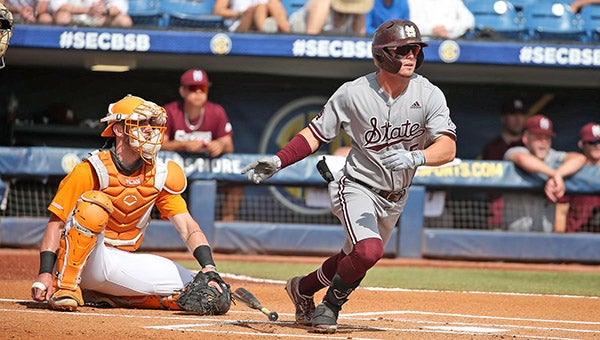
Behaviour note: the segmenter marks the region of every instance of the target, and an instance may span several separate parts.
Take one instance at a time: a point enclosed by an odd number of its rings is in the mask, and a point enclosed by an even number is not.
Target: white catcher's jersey
[[[371,73],[344,84],[331,96],[319,114],[310,122],[309,127],[314,135],[322,142],[330,143],[339,133],[341,128],[352,138],[352,149],[348,155],[344,169],[344,174],[381,190],[394,191],[408,188],[417,169],[410,169],[402,171],[389,171],[381,164],[380,156],[389,149],[422,150],[443,134],[456,139],[456,126],[451,120],[445,97],[441,90],[419,74],[414,74],[405,92],[394,99],[382,90],[376,79],[376,73]]]

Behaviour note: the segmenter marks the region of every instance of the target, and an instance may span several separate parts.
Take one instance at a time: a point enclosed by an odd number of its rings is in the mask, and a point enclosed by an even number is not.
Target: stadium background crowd
[[[440,21],[441,28],[432,27],[427,33],[430,39],[460,39],[480,41],[515,40],[524,42],[543,39],[564,44],[595,44],[599,25],[595,24],[596,30],[583,28],[592,27],[584,8],[598,9],[599,5],[579,1],[567,2],[557,1],[579,29],[545,38],[525,29],[528,9],[535,1],[426,1],[320,1],[316,0],[294,1],[278,0],[246,1],[244,5],[234,1],[187,1],[196,7],[186,7],[199,11],[194,14],[182,15],[168,6],[183,5],[186,1],[113,1],[97,3],[82,1],[68,2],[56,0],[40,1],[2,0],[16,12],[17,25],[67,25],[175,30],[228,31],[268,34],[313,34],[337,36],[368,36],[370,27],[386,19],[407,17],[415,20]],[[3,133],[2,145],[44,145],[44,135],[27,139],[19,135],[20,127],[45,124],[71,126],[94,129],[97,119],[102,116],[104,101],[92,97],[103,90],[105,96],[119,97],[123,92],[141,93],[161,104],[177,99],[178,76],[185,70],[132,71],[125,74],[97,74],[84,70],[52,67],[22,66],[11,68],[10,64],[0,75],[3,79],[1,108],[5,130],[12,125],[17,129]],[[514,96],[522,97],[528,109],[527,117],[541,112],[551,118],[557,131],[552,144],[558,150],[579,151],[580,130],[586,123],[598,121],[599,97],[595,88],[568,86],[531,86],[515,84],[474,83],[453,79],[439,84],[447,94],[449,106],[459,129],[458,158],[477,159],[483,150],[483,146],[499,129],[496,117],[503,101]],[[293,98],[312,95],[327,96],[340,84],[344,77],[320,79],[265,75],[260,73],[239,73],[222,71],[210,73],[212,82],[219,85],[211,92],[211,99],[222,104],[228,113],[236,131],[235,150],[239,153],[257,153],[256,143],[248,143],[262,128],[264,121],[250,122],[259,110],[272,112]],[[496,14],[514,11],[519,19],[512,25],[520,30],[517,36],[506,35],[500,28],[496,31],[479,23],[484,20],[477,3],[491,3]],[[489,228],[488,220],[482,216],[458,221],[455,214],[449,217],[443,215],[429,219],[431,224],[446,227]],[[449,191],[446,196],[447,211],[470,209],[472,195]],[[75,141],[87,147],[101,147],[92,132]],[[429,17],[423,19],[413,18],[418,3]],[[38,82],[56,85],[51,91],[37,86]],[[66,10],[72,15],[67,18],[58,15]],[[255,18],[255,22],[245,23],[245,16]],[[72,18],[77,15],[84,15],[79,22]],[[73,146],[72,142],[65,141],[63,147]],[[230,9],[214,13],[217,7]],[[82,93],[82,97],[74,97],[73,93]],[[281,20],[282,9],[287,20]],[[456,14],[447,8],[456,9]]]

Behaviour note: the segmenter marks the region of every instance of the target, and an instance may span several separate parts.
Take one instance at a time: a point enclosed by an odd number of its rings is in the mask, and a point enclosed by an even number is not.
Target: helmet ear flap
[[[415,70],[419,68],[423,62],[424,60],[424,56],[423,49],[421,49],[418,54],[416,58],[417,60],[415,68]]]

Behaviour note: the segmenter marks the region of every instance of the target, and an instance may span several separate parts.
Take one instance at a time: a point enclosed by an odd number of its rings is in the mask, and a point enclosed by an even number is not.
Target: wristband
[[[417,157],[415,158],[419,161],[417,162],[415,162],[417,166],[424,165],[426,161],[425,158],[424,153],[421,151],[413,151],[413,155]]]
[[[57,255],[57,254],[51,251],[43,251],[41,252],[40,253],[40,266],[39,273],[37,274],[48,273],[52,273],[56,261]]]
[[[312,152],[311,146],[303,135],[297,133],[283,149],[276,153],[276,156],[281,160],[281,164],[280,168],[283,168],[309,156]]]
[[[210,246],[206,245],[200,245],[193,251],[193,255],[194,257],[198,262],[201,266],[202,268],[209,267],[216,269],[216,266],[214,261],[212,257],[212,252]]]

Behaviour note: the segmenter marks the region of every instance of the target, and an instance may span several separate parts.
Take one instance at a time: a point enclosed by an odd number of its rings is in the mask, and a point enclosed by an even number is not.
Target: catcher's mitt
[[[232,300],[232,293],[229,284],[223,281],[217,272],[211,271],[204,273],[200,271],[183,289],[176,301],[177,305],[187,311],[198,313],[202,315],[217,315],[224,314],[229,310]],[[217,282],[224,293],[220,293],[217,289],[208,285],[211,280]]]

